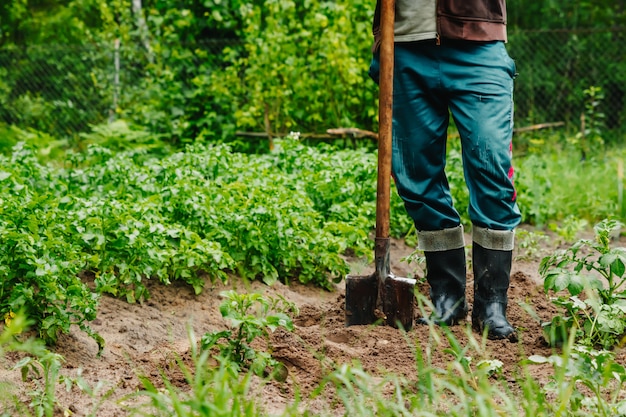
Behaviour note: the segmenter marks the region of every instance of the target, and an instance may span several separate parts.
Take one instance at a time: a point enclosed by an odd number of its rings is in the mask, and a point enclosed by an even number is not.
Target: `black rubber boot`
[[[494,340],[499,339],[508,339],[512,341],[517,341],[517,335],[513,327],[506,318],[506,311],[508,303],[508,292],[512,259],[512,250],[498,250],[486,249],[474,241],[472,251],[472,259],[474,275],[474,303],[472,311],[472,325],[475,330],[482,333],[487,328],[487,338]]]
[[[421,318],[417,321],[420,325],[432,323],[450,326],[456,324],[467,315],[468,309],[465,295],[466,285],[466,268],[465,249],[462,247],[457,249],[431,252],[424,252],[426,258],[427,280],[430,286],[430,295],[434,310],[429,318]]]

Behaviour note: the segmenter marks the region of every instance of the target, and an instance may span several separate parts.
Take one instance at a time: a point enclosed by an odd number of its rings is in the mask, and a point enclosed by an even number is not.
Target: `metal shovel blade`
[[[374,324],[377,320],[375,312],[377,307],[378,289],[378,278],[375,274],[365,276],[354,276],[350,275],[346,276],[346,290],[345,317],[347,326]]]
[[[409,331],[413,327],[414,305],[415,296],[414,291],[416,280],[414,279],[397,277],[390,273],[383,282],[382,294],[383,292],[383,306],[384,320],[385,324],[396,328],[400,328]]]
[[[414,316],[414,290],[416,281],[413,279],[396,277],[392,275],[386,276],[383,282],[379,287],[379,279],[375,274],[367,276],[355,276],[347,275],[346,280],[346,305],[345,309],[346,321],[346,326],[374,324],[379,323],[408,331],[412,329]],[[383,293],[382,297],[383,301],[381,309],[377,303],[379,291]]]
[[[397,328],[401,328],[407,331],[412,328],[414,315],[414,291],[416,280],[397,277],[389,272],[389,238],[377,238],[375,255],[376,273],[365,276],[347,275],[346,280],[346,294],[345,313],[347,326],[373,324],[377,322]]]

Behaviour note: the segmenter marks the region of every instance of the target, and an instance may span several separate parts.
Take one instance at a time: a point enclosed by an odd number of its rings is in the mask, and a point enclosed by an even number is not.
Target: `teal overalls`
[[[435,41],[395,42],[395,55],[393,109],[393,138],[392,171],[398,192],[405,204],[406,209],[419,231],[433,231],[454,228],[460,224],[460,216],[454,207],[445,171],[447,131],[450,113],[460,133],[465,180],[470,194],[469,215],[473,225],[493,230],[512,230],[520,223],[521,217],[516,201],[511,160],[513,124],[513,81],[516,74],[515,64],[500,41],[488,42],[453,41],[443,39],[438,46]],[[370,76],[378,83],[379,59],[375,53],[370,68]]]

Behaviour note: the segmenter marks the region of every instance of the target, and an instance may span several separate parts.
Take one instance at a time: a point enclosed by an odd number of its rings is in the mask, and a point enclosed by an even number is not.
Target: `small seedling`
[[[203,349],[217,348],[219,352],[219,357],[228,361],[238,371],[242,369],[249,369],[258,375],[270,375],[281,379],[285,372],[284,365],[272,358],[271,353],[258,351],[251,347],[251,343],[259,336],[268,339],[270,334],[280,327],[292,332],[294,328],[293,321],[287,313],[298,314],[297,306],[283,298],[266,298],[259,294],[239,294],[233,290],[220,293],[225,299],[220,308],[221,315],[230,322],[230,329],[226,330],[206,333],[201,339],[201,345]]]
[[[555,223],[550,223],[550,229],[557,233],[561,239],[565,243],[570,243],[574,242],[580,233],[586,228],[588,224],[587,220],[578,218],[574,216],[570,215],[563,220],[560,225]]]
[[[38,358],[26,356],[15,365],[13,369],[22,371],[21,372],[23,382],[31,381],[34,383],[34,387],[29,393],[32,399],[30,407],[35,410],[37,416],[41,416],[52,417],[57,403],[55,392],[56,387],[59,380],[59,374],[63,358],[62,356],[51,352],[47,352]]]
[[[518,249],[516,257],[517,260],[531,260],[539,258],[543,252],[542,246],[547,242],[548,238],[543,232],[537,232],[520,229],[516,231],[517,249]]]
[[[405,257],[400,260],[409,264],[416,264],[412,273],[413,277],[421,281],[425,280],[426,274],[426,259],[422,250],[417,249]]]

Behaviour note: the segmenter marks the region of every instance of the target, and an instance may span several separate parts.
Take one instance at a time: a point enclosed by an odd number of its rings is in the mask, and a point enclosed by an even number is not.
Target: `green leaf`
[[[555,268],[549,272],[545,279],[544,283],[544,287],[546,290],[552,290],[558,292],[563,290],[569,286],[570,282],[570,272],[560,268]]]
[[[202,336],[201,341],[201,345],[203,349],[210,349],[214,346],[217,346],[220,339],[224,339],[229,340],[232,336],[232,332],[229,330],[223,330],[225,331],[220,331],[208,333]]]
[[[573,310],[577,310],[582,311],[586,310],[588,305],[586,302],[575,296],[569,297],[572,302],[571,306]]]
[[[581,275],[575,274],[569,274],[568,277],[569,281],[567,284],[567,288],[570,294],[574,296],[578,295],[584,290],[585,286],[585,279]]]
[[[617,257],[616,258],[612,263],[611,262],[610,269],[611,273],[618,277],[622,277],[626,271],[626,268],[624,262],[621,258]]]
[[[528,357],[528,361],[529,361],[536,364],[540,364],[549,363],[551,362],[550,358],[545,357],[540,355],[532,355]]]
[[[599,263],[604,267],[608,267],[617,259],[617,255],[613,253],[609,253],[602,255],[599,259]]]
[[[293,332],[294,328],[293,323],[291,318],[285,314],[281,313],[278,313],[273,315],[267,316],[267,324],[271,331],[275,331],[279,326]]]
[[[612,306],[607,305],[603,305],[599,313],[597,318],[598,328],[601,331],[611,333],[618,335],[623,334],[626,328],[626,318],[621,310]]]

